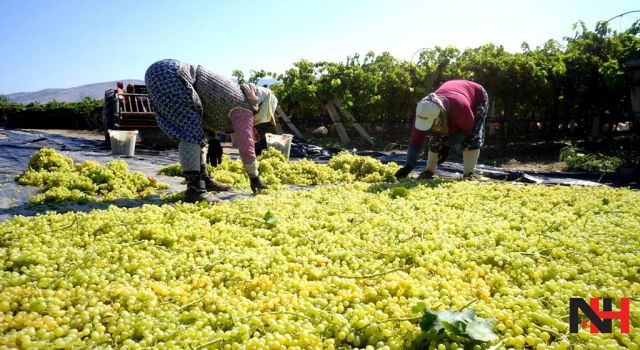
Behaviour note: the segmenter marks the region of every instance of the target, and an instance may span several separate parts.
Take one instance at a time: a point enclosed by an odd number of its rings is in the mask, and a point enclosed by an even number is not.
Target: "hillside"
[[[6,95],[9,101],[17,103],[28,103],[37,101],[41,103],[45,103],[55,100],[59,102],[76,102],[80,101],[86,96],[96,99],[102,99],[104,96],[104,91],[108,89],[116,87],[116,81],[111,81],[84,85],[76,87],[63,89],[54,88],[41,90],[34,92],[19,92]],[[144,81],[132,79],[119,80],[123,81],[125,85],[130,83],[139,84],[144,84]]]
[[[34,92],[23,92],[13,93],[5,95],[11,102],[20,103],[28,103],[37,101],[41,103],[46,103],[54,100],[60,102],[76,102],[80,101],[86,96],[96,99],[102,99],[104,96],[104,91],[108,89],[115,88],[117,82],[115,81],[83,85],[77,87],[62,89],[54,88],[46,89]],[[268,86],[275,82],[275,79],[260,79],[257,85],[262,86]],[[125,86],[130,83],[139,84],[144,84],[144,81],[132,79],[119,80],[124,82]]]

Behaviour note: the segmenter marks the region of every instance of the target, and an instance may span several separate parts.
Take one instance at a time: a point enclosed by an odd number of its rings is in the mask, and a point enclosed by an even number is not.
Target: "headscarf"
[[[256,95],[260,101],[259,106],[259,110],[254,116],[254,125],[263,123],[270,122],[275,125],[275,112],[277,107],[278,101],[276,97],[270,89],[262,87],[256,87],[257,91]]]

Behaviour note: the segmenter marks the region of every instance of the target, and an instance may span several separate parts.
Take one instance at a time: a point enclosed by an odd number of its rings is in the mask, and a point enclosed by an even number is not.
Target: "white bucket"
[[[107,130],[110,136],[111,148],[113,155],[124,155],[133,156],[135,152],[135,146],[137,138],[138,132],[137,130]]]
[[[284,155],[287,160],[289,160],[290,151],[293,137],[293,135],[289,134],[277,134],[265,133],[267,148],[272,147],[280,152]]]

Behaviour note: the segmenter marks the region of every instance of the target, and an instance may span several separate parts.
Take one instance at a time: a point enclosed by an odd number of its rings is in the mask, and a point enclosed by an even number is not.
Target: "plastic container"
[[[266,140],[267,148],[272,147],[280,152],[284,155],[287,160],[289,160],[290,151],[293,137],[293,135],[289,134],[276,134],[266,133],[265,136]]]
[[[137,130],[107,130],[110,136],[111,148],[113,155],[122,155],[133,156],[135,153],[135,146],[137,138],[138,132]]]

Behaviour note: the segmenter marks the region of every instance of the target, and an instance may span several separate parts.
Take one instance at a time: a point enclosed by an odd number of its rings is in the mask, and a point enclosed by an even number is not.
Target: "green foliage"
[[[390,189],[390,197],[395,199],[396,198],[401,198],[406,197],[409,195],[410,191],[405,187],[400,186],[398,187],[394,187]]]
[[[527,125],[527,121],[547,121],[546,133],[551,136],[556,132],[558,123],[573,119],[589,126],[594,116],[600,116],[603,122],[609,122],[608,118],[625,114],[630,108],[628,85],[626,81],[624,63],[631,58],[640,58],[640,22],[635,22],[627,31],[615,32],[600,22],[592,32],[583,23],[578,22],[574,36],[565,38],[563,43],[551,40],[536,48],[530,48],[527,43],[523,43],[521,52],[513,53],[496,44],[487,44],[462,51],[452,46],[423,49],[415,63],[399,60],[385,52],[378,55],[371,51],[362,57],[356,54],[339,63],[301,60],[283,74],[277,76],[280,83],[273,86],[281,105],[296,119],[321,119],[328,115],[323,106],[331,99],[339,98],[361,123],[408,123],[414,112],[416,101],[438,87],[442,82],[452,79],[471,79],[483,85],[488,91],[492,105],[491,115],[499,121]],[[530,129],[512,127],[509,131],[526,135]]]
[[[278,220],[276,216],[270,211],[267,211],[263,217],[264,222],[266,226],[270,228],[274,228],[277,224]]]
[[[560,160],[565,162],[570,170],[585,170],[590,171],[613,172],[622,167],[624,163],[623,159],[618,156],[610,156],[599,153],[593,154],[588,153],[574,146],[569,145],[563,148],[560,152]]]
[[[262,70],[258,71],[252,71],[250,72],[250,76],[248,80],[248,82],[258,85],[258,81],[263,78],[270,77],[276,77],[276,74],[272,72],[269,72]]]
[[[413,349],[423,349],[428,348],[430,343],[455,342],[460,345],[470,348],[476,345],[483,345],[489,342],[495,341],[498,337],[493,331],[493,320],[476,316],[475,309],[467,308],[459,311],[449,310],[444,310],[435,312],[426,307],[424,303],[420,303],[412,309],[417,313],[422,313],[422,317],[420,321],[420,326],[422,333],[417,337],[412,345]]]
[[[41,127],[45,124],[51,125],[53,119],[57,128],[93,128],[97,129],[102,127],[102,123],[101,114],[104,100],[85,97],[81,102],[64,102],[52,101],[44,104],[37,102],[33,102],[25,104],[9,102],[6,98],[0,100],[0,120],[9,121],[10,125],[14,127]]]
[[[63,102],[53,101],[43,104],[39,102],[32,102],[25,105],[17,103],[8,102],[8,107],[21,110],[40,111],[44,112],[49,111],[65,110],[77,114],[87,113],[88,111],[92,111],[96,109],[101,109],[103,102],[102,100],[93,99],[85,96],[81,102]]]
[[[246,83],[246,81],[244,77],[244,73],[240,70],[236,70],[233,70],[232,75],[236,80],[238,84],[242,84]]]
[[[616,122],[615,118],[630,113],[629,91],[625,65],[628,60],[640,58],[640,21],[636,21],[626,30],[617,32],[608,27],[607,23],[599,22],[592,31],[582,21],[575,24],[573,33],[561,42],[550,40],[534,49],[524,42],[520,52],[508,52],[502,46],[491,43],[463,50],[450,46],[420,50],[416,62],[397,59],[387,52],[358,54],[346,58],[345,62],[314,62],[302,59],[280,75],[262,70],[251,71],[247,78],[241,70],[234,70],[232,76],[240,83],[250,82],[257,83],[260,78],[275,77],[279,82],[271,86],[284,110],[297,122],[304,120],[327,120],[326,102],[336,98],[342,101],[361,123],[391,124],[408,125],[414,113],[416,101],[438,87],[442,82],[452,79],[471,79],[485,86],[490,97],[491,107],[490,115],[501,122],[508,122],[511,127],[502,129],[507,139],[512,133],[527,135],[531,130],[515,125],[529,125],[529,121],[544,122],[546,135],[553,136],[559,123],[566,123],[573,119],[583,126],[589,126],[596,116],[604,123]],[[94,128],[99,126],[102,101],[86,98],[78,103],[60,102],[20,104],[11,103],[5,98],[0,98],[0,120],[7,120],[11,123],[35,116],[47,116],[39,120],[51,120],[61,116],[83,120]]]

